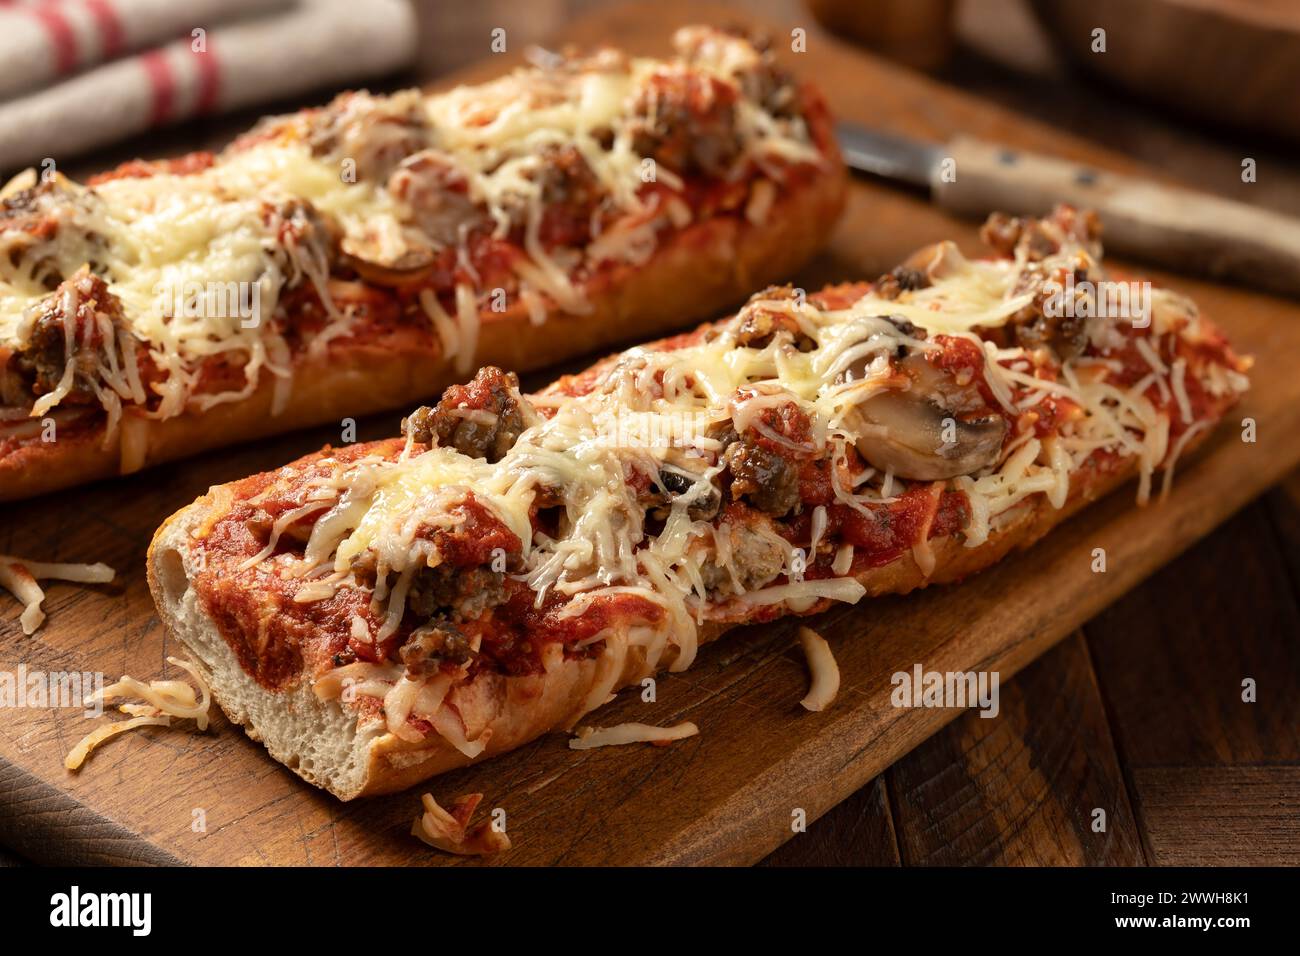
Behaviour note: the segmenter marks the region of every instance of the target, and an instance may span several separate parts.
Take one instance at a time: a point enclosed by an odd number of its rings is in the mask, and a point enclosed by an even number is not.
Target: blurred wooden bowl
[[[1038,19],[1065,55],[1086,71],[1134,95],[1191,117],[1300,142],[1300,3],[1295,0],[1031,0]],[[1106,52],[1093,52],[1093,31],[1098,27],[1106,30]]]
[[[829,31],[860,43],[894,60],[915,68],[929,70],[940,66],[949,58],[954,46],[953,11],[955,0],[807,0],[807,5],[816,20]]]

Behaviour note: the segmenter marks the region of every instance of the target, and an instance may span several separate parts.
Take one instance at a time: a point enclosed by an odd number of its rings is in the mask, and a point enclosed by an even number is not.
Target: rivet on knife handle
[[[1202,273],[1300,297],[1300,220],[1252,206],[1188,190],[1167,187],[1148,180],[1111,173],[1043,155],[1005,148],[968,137],[957,137],[942,150],[955,162],[935,164],[931,187],[936,203],[951,211],[978,219],[997,209],[1023,215],[1042,215],[1059,201],[1093,208],[1102,216],[1106,248],[1185,272]],[[942,175],[946,166],[954,175]]]

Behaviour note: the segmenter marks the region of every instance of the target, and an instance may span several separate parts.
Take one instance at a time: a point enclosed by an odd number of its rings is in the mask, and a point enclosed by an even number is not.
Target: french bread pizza
[[[846,179],[822,96],[784,71],[760,41],[694,26],[678,31],[671,59],[637,59],[612,50],[544,56],[496,81],[441,93],[343,94],[325,107],[266,120],[217,155],[202,152],[165,162],[132,162],[80,185],[49,169],[21,173],[0,194],[0,500],[19,498],[142,468],[195,451],[428,399],[484,363],[527,370],[708,318],[799,267],[826,239],[843,203]]]
[[[575,723],[648,673],[689,668],[700,646],[733,627],[959,579],[1029,544],[1083,505],[1134,477],[1142,503],[1245,390],[1249,365],[1183,295],[1106,277],[1095,217],[1063,206],[1043,221],[992,217],[983,230],[992,254],[968,260],[951,241],[928,247],[876,282],[836,285],[811,295],[787,286],[758,292],[734,317],[615,355],[532,395],[521,394],[514,376],[491,366],[404,419],[400,438],[319,451],[279,469],[214,488],[162,525],[150,548],[147,573],[159,612],[170,633],[188,647],[224,712],[297,774],[343,799],[393,791]]]

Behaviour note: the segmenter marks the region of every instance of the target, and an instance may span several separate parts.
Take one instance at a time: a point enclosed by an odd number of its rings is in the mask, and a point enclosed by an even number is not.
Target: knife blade
[[[928,190],[932,201],[946,210],[965,217],[982,218],[995,211],[1042,217],[1061,201],[1099,212],[1107,249],[1183,272],[1234,281],[1300,298],[1300,220],[1262,208],[1058,158],[959,136],[944,144],[934,144],[844,121],[836,129],[845,161],[854,170]]]
[[[848,122],[839,122],[837,126],[837,134],[846,165],[855,170],[929,189],[932,172],[942,159],[942,150],[939,146],[890,134]]]

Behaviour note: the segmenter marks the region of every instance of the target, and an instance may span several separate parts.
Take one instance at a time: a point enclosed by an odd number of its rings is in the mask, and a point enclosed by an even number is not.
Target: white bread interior
[[[232,723],[243,725],[250,738],[263,742],[272,756],[309,782],[349,800],[363,788],[367,771],[369,743],[386,730],[380,721],[358,730],[355,716],[347,715],[337,701],[322,701],[312,692],[309,681],[299,680],[287,691],[271,691],[249,677],[212,619],[200,605],[198,595],[190,583],[195,572],[194,551],[189,546],[190,531],[204,513],[192,504],[169,520],[157,534],[149,550],[148,577],[158,611],[171,636],[180,640],[192,655],[192,660],[212,689],[215,700]]]

